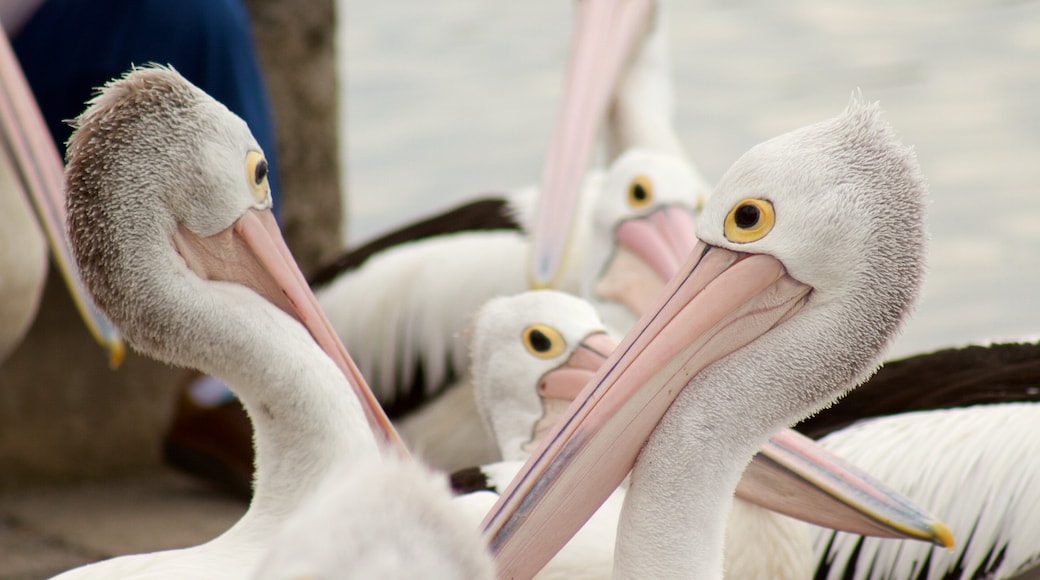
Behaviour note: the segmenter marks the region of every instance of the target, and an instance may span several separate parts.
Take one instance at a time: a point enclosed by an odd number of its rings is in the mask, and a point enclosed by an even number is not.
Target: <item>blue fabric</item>
[[[132,66],[153,63],[168,64],[245,120],[264,151],[269,163],[272,192],[277,192],[277,163],[273,129],[268,98],[254,50],[247,13],[239,0],[46,0],[15,38],[12,43],[56,143],[62,152],[72,129],[65,121],[77,117],[96,88],[113,78],[121,76]]]

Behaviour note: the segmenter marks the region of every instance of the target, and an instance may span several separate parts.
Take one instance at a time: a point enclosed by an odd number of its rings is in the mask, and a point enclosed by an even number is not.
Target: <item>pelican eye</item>
[[[542,324],[533,324],[524,329],[522,337],[525,348],[533,355],[538,358],[547,359],[555,357],[561,354],[566,347],[566,343],[560,332],[549,326]]]
[[[627,192],[627,202],[632,209],[640,209],[650,204],[653,199],[653,185],[649,178],[645,176],[636,176],[630,183]]]
[[[735,205],[726,218],[724,225],[724,234],[729,241],[737,243],[747,243],[757,241],[763,237],[771,230],[775,221],[775,211],[770,201],[750,198],[741,201]]]
[[[269,164],[260,151],[249,151],[246,156],[246,164],[245,162],[246,175],[253,197],[259,203],[264,203],[269,199],[270,191],[268,180]]]

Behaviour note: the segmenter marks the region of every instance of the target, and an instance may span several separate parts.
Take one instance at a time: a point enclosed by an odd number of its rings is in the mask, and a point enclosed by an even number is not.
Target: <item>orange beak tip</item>
[[[126,347],[124,341],[121,339],[117,339],[109,345],[109,360],[108,360],[110,369],[116,370],[121,366],[125,359],[126,353]]]

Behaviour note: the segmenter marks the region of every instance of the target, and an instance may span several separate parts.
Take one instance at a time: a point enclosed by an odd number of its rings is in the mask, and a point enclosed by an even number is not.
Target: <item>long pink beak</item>
[[[530,578],[546,564],[614,490],[634,464],[637,455],[669,406],[697,372],[750,342],[799,309],[811,288],[787,276],[783,265],[767,255],[748,255],[699,244],[678,276],[671,281],[657,306],[629,333],[538,448],[485,519],[484,530],[499,567],[500,577]]]
[[[612,99],[614,89],[637,47],[645,36],[655,0],[580,0],[577,4],[573,37],[563,100],[548,150],[530,260],[530,283],[533,288],[547,288],[555,285],[565,258],[582,178],[589,164],[596,139]]]
[[[771,437],[748,466],[736,490],[736,495],[742,499],[812,524],[857,534],[893,538],[912,538],[952,547],[953,537],[948,528],[897,492],[796,431],[785,429]],[[539,386],[540,395],[563,400],[574,400],[617,346],[606,334],[597,334],[586,338],[574,351],[567,363],[543,376]],[[551,431],[551,424],[535,433],[544,432],[547,437]],[[559,416],[550,418],[555,422]]]
[[[318,344],[343,372],[359,401],[377,438],[404,455],[408,454],[405,446],[328,321],[286,245],[271,211],[250,209],[229,228],[209,237],[201,238],[181,227],[174,239],[179,252],[194,271],[205,279],[235,282],[248,286],[272,303],[300,321],[308,330]]]
[[[871,536],[920,539],[949,547],[954,539],[947,527],[892,489],[793,430],[787,429],[772,436],[751,462],[735,492],[738,497],[767,509],[814,524],[852,533]],[[628,293],[618,298],[636,312],[646,312],[655,304],[665,281],[680,271],[681,261],[696,244],[692,219],[683,208],[665,207],[639,219],[628,220],[619,226],[616,236],[620,244],[632,251],[653,268],[659,279],[627,284]]]
[[[94,305],[83,285],[73,258],[65,227],[64,166],[17,60],[4,33],[0,29],[0,147],[6,147],[19,172],[18,178],[31,201],[50,246],[52,255],[64,278],[74,301],[84,321],[94,338],[108,350],[110,365],[114,368],[120,365],[125,355],[125,345],[119,332]]]
[[[952,533],[947,526],[922,510],[896,491],[796,431],[786,429],[772,436],[745,470],[736,492],[736,497],[816,525],[863,535],[892,538],[913,538],[952,548],[954,541]]]

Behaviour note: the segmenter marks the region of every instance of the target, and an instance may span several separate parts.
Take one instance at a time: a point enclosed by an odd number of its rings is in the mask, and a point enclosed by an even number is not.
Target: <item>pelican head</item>
[[[399,439],[322,313],[281,237],[272,214],[266,159],[243,121],[170,68],[150,67],[131,71],[123,78],[110,82],[78,119],[68,149],[68,231],[85,284],[96,302],[138,351],[168,363],[195,368],[248,385],[259,381],[260,365],[238,366],[198,336],[205,325],[200,318],[220,309],[185,308],[192,302],[205,303],[209,291],[228,294],[253,290],[301,322],[348,378],[374,430],[399,447]],[[215,343],[246,347],[251,338],[230,325],[209,325],[224,333]],[[222,285],[222,280],[244,283]]]
[[[475,316],[471,353],[473,381],[478,408],[489,430],[495,438],[504,460],[524,460],[613,349],[617,342],[608,335],[596,312],[589,303],[572,295],[552,290],[540,290],[489,300]]]
[[[630,149],[616,159],[607,172],[594,210],[584,279],[592,286],[583,293],[593,299],[611,328],[625,330],[655,302],[665,285],[678,270],[696,243],[694,216],[709,194],[709,187],[686,162],[672,155],[645,149]]]

